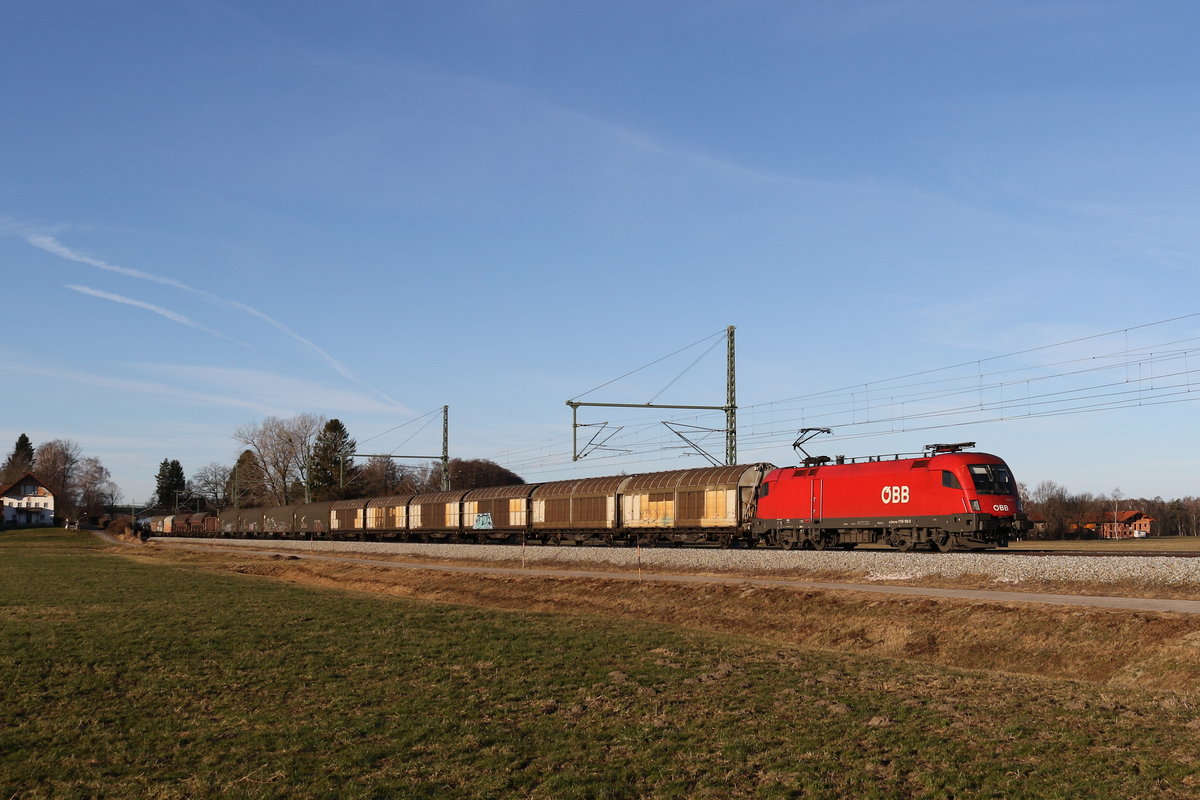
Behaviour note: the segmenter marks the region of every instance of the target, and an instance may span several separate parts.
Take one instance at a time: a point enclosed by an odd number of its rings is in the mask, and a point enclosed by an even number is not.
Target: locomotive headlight
[[[971,509],[976,512],[980,512],[981,510],[980,503],[978,499],[974,499],[970,501]]]

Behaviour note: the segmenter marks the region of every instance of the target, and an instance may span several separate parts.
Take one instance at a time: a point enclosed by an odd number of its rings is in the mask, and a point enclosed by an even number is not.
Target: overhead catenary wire
[[[1094,413],[1135,407],[1169,405],[1200,400],[1200,370],[1191,367],[1200,353],[1200,336],[1179,336],[1148,344],[1129,345],[1130,333],[1200,317],[1198,312],[925,370],[741,407],[740,437],[744,453],[759,453],[787,446],[799,426],[835,427],[836,439],[854,439],[1006,421]],[[644,417],[624,424],[620,446],[635,453],[596,454],[589,460],[612,468],[663,460],[664,452],[676,442],[669,436],[649,434],[661,430],[661,420]],[[510,452],[509,468],[536,473],[570,465],[569,441],[561,438],[539,447]],[[1119,336],[1125,340],[1120,348],[1082,356],[988,370],[983,365]],[[711,419],[711,413],[678,417],[682,420]],[[934,375],[974,369],[970,372],[938,378]],[[970,395],[975,402],[961,402]],[[620,377],[597,388],[620,381]]]
[[[723,331],[704,337],[686,346],[652,361],[626,373],[590,389],[571,398],[571,401],[575,401],[594,392],[607,387],[651,367],[701,344],[710,339],[727,336],[727,331]]]

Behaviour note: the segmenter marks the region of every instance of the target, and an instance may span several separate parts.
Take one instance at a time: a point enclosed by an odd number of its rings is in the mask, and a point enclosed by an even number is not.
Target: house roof
[[[7,485],[0,487],[0,496],[7,494],[12,488],[24,482],[28,479],[32,479],[40,486],[46,490],[52,496],[54,494],[45,483],[32,472],[27,472],[16,480]]]

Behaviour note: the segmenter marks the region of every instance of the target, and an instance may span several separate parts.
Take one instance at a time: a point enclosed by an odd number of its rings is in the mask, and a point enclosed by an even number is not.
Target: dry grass
[[[608,616],[641,621],[652,620],[693,629],[752,636],[763,640],[839,652],[904,659],[934,665],[1166,689],[1200,685],[1200,616],[1043,605],[897,597],[858,592],[810,591],[725,584],[692,585],[664,582],[456,573],[305,560],[294,557],[253,558],[243,554],[203,553],[149,547],[142,556],[306,584],[489,608]]]
[[[1200,553],[1200,537],[1151,537],[1142,539],[1068,540],[1046,540],[1014,542],[1009,545],[1009,550],[1043,550],[1097,552],[1165,553]]]
[[[84,535],[52,531],[0,538],[0,684],[0,798],[396,797],[417,798],[857,798],[900,799],[995,798],[1189,799],[1200,793],[1200,699],[1190,680],[1170,691],[1146,691],[1139,672],[1184,682],[1194,668],[1196,631],[1190,618],[1089,611],[1043,614],[1027,608],[788,591],[537,577],[479,577],[278,559],[100,547]]]

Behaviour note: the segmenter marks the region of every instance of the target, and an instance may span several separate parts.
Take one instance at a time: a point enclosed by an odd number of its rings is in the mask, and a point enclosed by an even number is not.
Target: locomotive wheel
[[[810,541],[814,550],[822,551],[828,548],[830,542],[828,537],[824,535],[818,535]]]
[[[930,536],[931,547],[934,551],[944,553],[950,551],[953,545],[953,536],[949,533],[941,533]]]
[[[899,552],[908,552],[912,550],[913,546],[913,542],[910,538],[904,537],[894,539],[894,545]]]
[[[785,539],[780,542],[781,549],[786,550],[794,550],[796,546],[796,541],[793,539]]]

